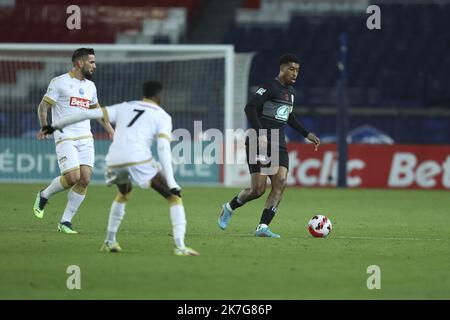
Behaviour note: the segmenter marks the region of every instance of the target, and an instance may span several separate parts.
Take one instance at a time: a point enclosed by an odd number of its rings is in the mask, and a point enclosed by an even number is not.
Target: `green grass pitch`
[[[221,203],[235,195],[238,189],[195,187],[184,187],[183,197],[188,219],[188,230],[186,243],[200,252],[200,257],[178,257],[173,255],[169,213],[167,203],[153,191],[135,189],[127,206],[127,211],[118,238],[124,252],[117,254],[99,252],[105,233],[109,209],[116,190],[102,186],[90,186],[87,196],[73,222],[80,235],[67,235],[58,233],[56,228],[66,201],[66,192],[60,193],[50,200],[44,219],[40,220],[34,217],[32,210],[35,194],[42,185],[0,184],[1,203],[0,220],[0,299],[298,299],[450,299],[450,197],[447,191],[434,191],[307,189],[287,189],[272,226],[273,231],[281,234],[282,239],[255,238],[253,234],[264,203],[263,199],[256,200],[239,209],[233,217],[227,230],[221,232],[216,223]],[[332,220],[334,229],[329,238],[323,239],[312,238],[304,227],[313,214],[325,214]],[[72,264],[81,268],[81,290],[70,290],[66,288],[67,268]],[[381,289],[369,290],[366,285],[369,275],[366,270],[372,264],[381,268]]]

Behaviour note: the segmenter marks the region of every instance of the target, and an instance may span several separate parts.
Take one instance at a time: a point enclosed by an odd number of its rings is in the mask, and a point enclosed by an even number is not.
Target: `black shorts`
[[[279,167],[283,166],[289,170],[289,158],[287,148],[285,144],[279,147]],[[249,144],[247,143],[245,144],[246,150],[246,160],[249,168],[250,174],[255,173],[260,173],[261,171],[262,164],[258,162],[259,163],[250,163],[249,156]],[[268,155],[270,158],[271,154],[270,153],[271,147],[272,146],[268,145],[267,150]],[[268,166],[271,164],[266,164],[268,165],[264,165],[264,166]]]

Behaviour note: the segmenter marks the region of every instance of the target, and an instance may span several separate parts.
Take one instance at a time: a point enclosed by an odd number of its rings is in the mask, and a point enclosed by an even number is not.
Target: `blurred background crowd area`
[[[78,0],[74,2],[55,0],[0,0],[0,43],[28,43],[157,44],[233,44],[236,52],[249,52],[254,53],[249,75],[248,94],[254,92],[259,84],[278,75],[278,57],[285,52],[297,54],[302,61],[300,77],[296,85],[297,94],[295,112],[306,126],[331,143],[336,129],[336,110],[339,49],[339,35],[345,31],[348,36],[348,65],[349,129],[360,134],[365,130],[388,137],[381,142],[442,144],[450,142],[450,8],[450,1],[385,1],[376,1],[381,10],[381,30],[369,30],[366,25],[368,0],[362,0],[184,0]],[[23,136],[38,128],[36,113],[28,108],[14,110],[3,106],[20,104],[1,87],[15,83],[18,71],[43,68],[40,62],[13,64],[0,60],[0,132],[0,136]],[[79,5],[82,13],[82,29],[68,31],[65,26],[68,15],[66,9],[69,4]],[[37,96],[45,92],[46,84],[30,89],[30,95]],[[302,140],[298,134],[288,129],[289,140]],[[199,84],[195,90],[210,90]],[[106,88],[113,83],[96,84]],[[211,105],[210,108],[219,110],[224,107]],[[106,81],[117,81],[115,76]],[[212,98],[211,104],[220,103]]]

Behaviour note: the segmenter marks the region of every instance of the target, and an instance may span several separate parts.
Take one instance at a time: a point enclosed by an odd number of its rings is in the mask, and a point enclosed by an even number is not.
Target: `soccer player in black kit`
[[[284,54],[280,60],[280,70],[278,76],[260,87],[250,99],[245,107],[245,112],[252,129],[256,130],[258,136],[257,141],[259,153],[265,148],[269,157],[270,155],[271,145],[275,145],[278,155],[278,165],[268,173],[262,173],[267,164],[261,161],[257,161],[250,150],[256,150],[249,145],[256,143],[256,139],[247,138],[246,143],[247,162],[251,176],[251,187],[243,190],[229,202],[223,204],[218,224],[221,229],[225,230],[235,210],[250,201],[261,197],[266,190],[267,176],[271,179],[271,191],[265,203],[265,207],[262,214],[254,236],[279,238],[280,236],[270,230],[269,226],[276,212],[286,185],[287,174],[289,169],[289,161],[284,132],[285,122],[314,144],[317,152],[320,142],[319,137],[305,129],[292,112],[294,103],[295,90],[291,87],[295,82],[299,73],[300,63],[298,58],[291,54]],[[271,135],[276,137],[274,129],[278,129],[279,139],[272,142]],[[267,129],[265,133],[260,129]]]

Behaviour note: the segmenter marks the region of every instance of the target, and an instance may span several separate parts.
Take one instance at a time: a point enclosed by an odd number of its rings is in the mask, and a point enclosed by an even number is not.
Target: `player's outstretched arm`
[[[82,121],[90,119],[103,119],[106,112],[105,108],[99,108],[97,109],[87,110],[86,112],[72,115],[58,121],[53,122],[51,126],[47,126],[43,127],[42,131],[46,134],[50,134],[57,130],[62,130],[65,126]]]

